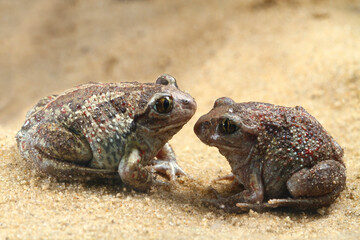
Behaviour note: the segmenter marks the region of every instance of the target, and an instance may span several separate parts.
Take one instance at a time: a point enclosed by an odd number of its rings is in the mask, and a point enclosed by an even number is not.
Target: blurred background
[[[347,100],[344,94],[353,91],[348,98],[355,98],[357,91],[349,89],[359,84],[360,54],[360,6],[358,1],[338,1],[254,0],[230,1],[210,0],[178,1],[154,0],[134,0],[130,1],[112,0],[97,1],[61,0],[36,0],[32,1],[0,1],[0,124],[20,126],[28,109],[44,96],[59,92],[79,84],[91,81],[100,82],[138,81],[143,82],[153,82],[159,74],[168,73],[176,77],[181,88],[188,91],[197,99],[201,113],[208,110],[216,98],[227,95],[238,101],[258,100],[287,105],[302,105],[316,111],[322,104],[325,108],[343,106]]]

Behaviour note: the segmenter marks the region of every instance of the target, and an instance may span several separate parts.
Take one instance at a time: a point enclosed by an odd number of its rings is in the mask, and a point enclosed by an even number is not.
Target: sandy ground
[[[0,239],[99,239],[210,239],[360,239],[360,1],[307,1],[300,4],[295,1],[272,1],[277,4],[263,4],[259,1],[217,1],[213,0],[177,1],[117,1],[113,0],[63,1],[59,0],[13,1],[0,1],[0,219]],[[147,194],[122,191],[122,187],[112,184],[86,184],[75,182],[66,183],[40,177],[25,166],[16,149],[14,136],[23,122],[26,111],[43,96],[59,92],[78,84],[93,81],[111,82],[126,81],[153,82],[161,73],[170,73],[176,77],[181,88],[191,93],[197,100],[198,110],[194,117],[171,141],[178,157],[178,163],[194,178],[181,178],[169,188],[158,188]],[[347,188],[332,206],[313,212],[298,213],[277,211],[264,213],[230,214],[201,205],[201,200],[208,196],[207,188],[210,184],[221,192],[227,191],[228,183],[212,184],[211,180],[230,171],[228,163],[214,148],[207,147],[198,140],[192,130],[194,122],[212,107],[214,99],[226,95],[240,102],[254,100],[289,106],[301,105],[319,120],[345,150],[345,162],[347,166]]]

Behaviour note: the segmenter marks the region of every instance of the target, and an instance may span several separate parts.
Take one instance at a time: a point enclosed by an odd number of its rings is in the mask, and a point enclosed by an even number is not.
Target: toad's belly
[[[91,168],[104,169],[110,169],[116,171],[118,167],[120,161],[124,154],[125,150],[125,143],[126,139],[122,139],[117,133],[114,137],[106,138],[95,138],[95,141],[90,142],[90,146],[93,154],[93,157],[89,165]]]

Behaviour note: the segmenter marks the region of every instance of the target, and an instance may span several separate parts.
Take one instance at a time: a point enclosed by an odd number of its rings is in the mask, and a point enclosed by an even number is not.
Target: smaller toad
[[[223,180],[232,180],[242,185],[244,190],[227,198],[221,197],[207,201],[211,204],[228,212],[238,212],[247,211],[251,209],[259,211],[280,207],[287,207],[300,210],[314,209],[329,205],[334,202],[346,185],[345,166],[343,160],[343,150],[339,145],[327,132],[318,121],[303,108],[298,106],[293,108],[258,102],[236,103],[231,99],[223,97],[216,100],[213,109],[207,114],[201,117],[194,126],[195,133],[205,144],[217,147],[220,153],[226,157],[232,169],[232,174],[218,179]]]

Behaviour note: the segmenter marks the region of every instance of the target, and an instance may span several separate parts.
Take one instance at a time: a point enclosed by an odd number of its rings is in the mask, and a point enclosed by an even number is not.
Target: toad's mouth
[[[165,132],[174,131],[178,131],[183,127],[186,122],[181,122],[174,124],[170,124],[166,126],[154,126],[148,127],[141,125],[138,126],[145,130],[149,132]]]
[[[219,149],[223,149],[227,151],[235,151],[241,148],[237,147],[239,146],[235,146],[224,143],[216,143],[210,142],[205,144],[207,144],[207,145],[219,148]]]
[[[205,144],[209,146],[220,148],[223,148],[227,150],[235,150],[239,148],[238,145],[240,143],[235,144],[230,142],[227,142],[226,139],[222,138],[220,135],[216,134],[208,134],[202,133],[197,131],[198,128],[194,128],[196,129],[195,132],[200,140]]]
[[[238,148],[234,146],[230,146],[225,144],[217,144],[217,146],[215,147],[222,148],[228,150],[233,150],[238,149]]]
[[[171,124],[171,125],[159,127],[149,128],[147,129],[154,131],[164,132],[176,130],[180,130],[184,125],[187,122],[183,122],[181,123]]]

